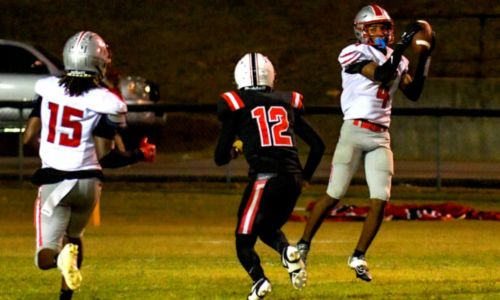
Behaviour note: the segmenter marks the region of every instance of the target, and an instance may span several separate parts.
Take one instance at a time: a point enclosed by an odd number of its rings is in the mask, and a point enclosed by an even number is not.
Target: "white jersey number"
[[[259,106],[254,108],[251,112],[253,119],[256,119],[258,127],[262,147],[277,146],[293,147],[293,143],[291,137],[283,134],[288,130],[289,126],[287,111],[282,106],[270,106],[266,113],[266,108],[263,106]]]

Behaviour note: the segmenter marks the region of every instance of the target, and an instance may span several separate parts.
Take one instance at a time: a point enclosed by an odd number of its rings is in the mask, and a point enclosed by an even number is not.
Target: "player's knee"
[[[374,198],[376,199],[371,199],[371,207],[376,210],[383,210],[385,207],[387,203],[387,200],[378,199]]]
[[[257,238],[257,236],[256,235],[252,235],[236,234],[236,245],[237,249],[252,249],[255,245]]]
[[[325,209],[331,209],[336,206],[339,201],[338,199],[332,197],[327,194],[321,197],[316,204],[317,205],[319,205]]]

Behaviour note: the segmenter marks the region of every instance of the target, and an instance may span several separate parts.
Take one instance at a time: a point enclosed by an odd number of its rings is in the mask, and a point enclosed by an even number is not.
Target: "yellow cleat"
[[[77,266],[78,252],[78,246],[74,244],[68,243],[63,248],[59,254],[57,260],[57,266],[61,273],[64,278],[67,285],[71,290],[75,290],[79,288],[81,284],[82,278],[80,271]]]

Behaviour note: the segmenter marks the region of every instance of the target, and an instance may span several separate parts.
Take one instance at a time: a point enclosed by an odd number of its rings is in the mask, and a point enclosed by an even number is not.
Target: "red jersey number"
[[[382,108],[386,108],[388,103],[390,99],[389,89],[386,87],[380,86],[377,92],[377,99],[381,99],[382,101]]]
[[[72,117],[83,118],[83,111],[67,106],[63,106],[63,113],[60,126],[66,128],[72,129],[72,134],[62,133],[60,135],[59,141],[59,145],[71,147],[78,147],[81,142],[82,130],[82,126],[80,122],[76,120],[72,120]],[[56,130],[58,120],[57,118],[59,109],[59,105],[55,103],[49,102],[48,107],[50,111],[49,126],[49,131],[47,139],[48,142],[53,143],[55,142]]]
[[[289,125],[287,112],[282,106],[271,106],[268,110],[263,106],[258,106],[251,111],[252,116],[257,122],[262,147],[279,146],[292,147],[293,145],[292,138],[284,133],[288,131]]]

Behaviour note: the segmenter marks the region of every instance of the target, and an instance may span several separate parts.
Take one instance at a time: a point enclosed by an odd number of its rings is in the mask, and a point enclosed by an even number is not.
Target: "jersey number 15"
[[[257,123],[262,147],[279,146],[292,147],[293,145],[292,138],[285,134],[288,130],[289,126],[287,110],[280,106],[272,106],[267,109],[263,106],[258,106],[251,110],[252,117]]]
[[[49,102],[48,107],[50,111],[49,126],[49,130],[48,134],[47,141],[51,143],[55,143],[56,132],[56,127],[59,126],[69,129],[73,131],[71,136],[66,133],[60,133],[59,140],[59,145],[71,147],[77,147],[81,144],[82,128],[82,124],[78,121],[72,120],[71,117],[75,117],[82,118],[84,113],[80,110],[72,107],[67,106],[63,106],[63,112],[61,122],[61,124],[57,124],[58,118],[59,105],[55,103]]]

